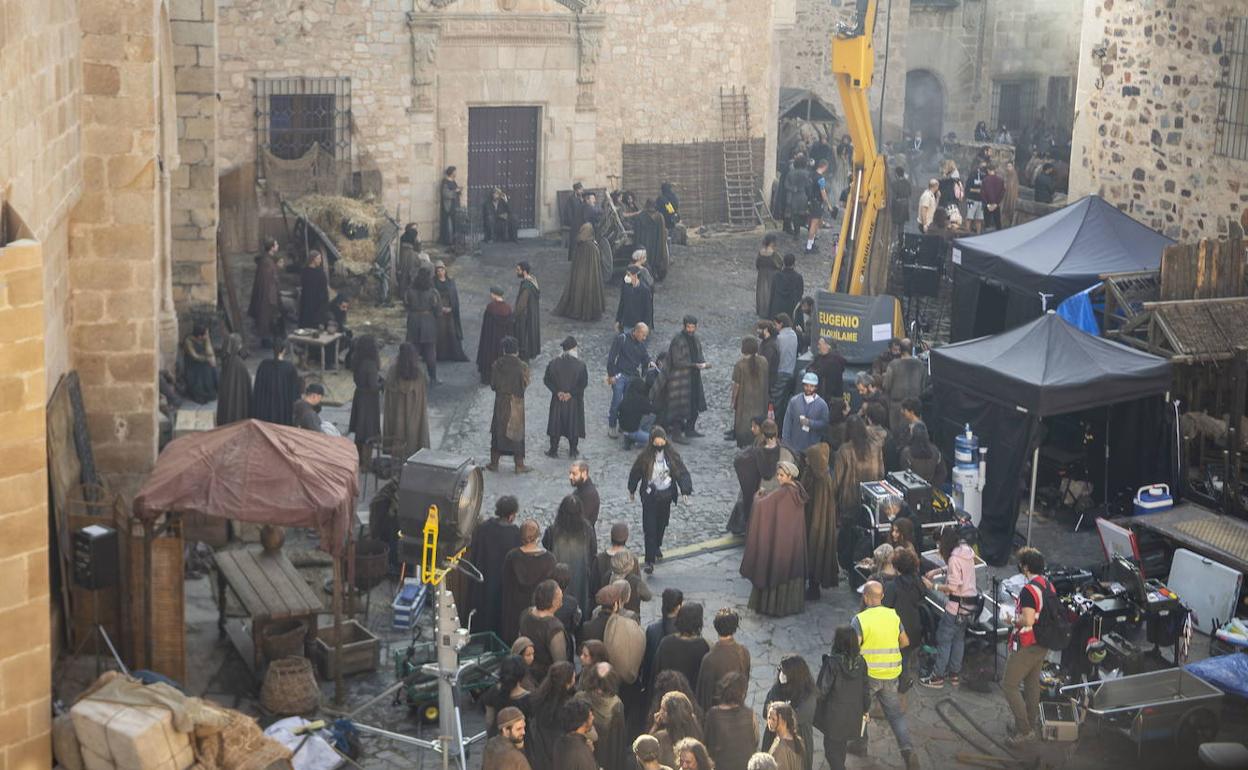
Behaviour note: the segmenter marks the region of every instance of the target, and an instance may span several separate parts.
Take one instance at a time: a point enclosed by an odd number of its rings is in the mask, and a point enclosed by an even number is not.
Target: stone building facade
[[[900,140],[904,132],[943,135],[953,131],[964,141],[972,139],[977,121],[998,125],[1005,121],[1014,132],[1040,115],[1069,129],[1078,56],[1080,0],[879,0],[875,42],[876,64],[870,102],[874,112],[883,100],[883,141]],[[782,85],[812,89],[839,110],[840,102],[831,73],[830,41],[838,21],[851,17],[856,0],[840,0],[840,8],[830,8],[830,0],[798,0],[796,26],[783,36]]]
[[[578,179],[599,187],[621,173],[621,146],[630,142],[688,142],[720,139],[719,87],[747,88],[754,116],[753,135],[770,137],[778,85],[775,29],[791,23],[791,0],[690,0],[680,3],[654,3],[641,0],[596,0],[578,14],[554,0],[417,0],[307,0],[296,5],[257,0],[223,0],[218,17],[220,120],[219,162],[223,236],[230,251],[251,250],[267,223],[250,219],[258,204],[274,217],[274,196],[295,197],[299,191],[273,189],[273,180],[304,146],[285,122],[285,107],[340,110],[349,100],[350,122],[335,119],[318,140],[334,152],[333,164],[349,163],[350,180],[337,171],[329,184],[375,194],[388,210],[421,223],[427,236],[438,215],[437,187],[444,166],[457,166],[460,183],[475,197],[491,164],[528,165],[529,207],[519,218],[528,226],[545,231],[557,228],[556,193]],[[491,161],[490,142],[522,146],[521,154]],[[274,158],[264,152],[286,140],[293,142]]]
[[[1182,241],[1225,235],[1230,221],[1239,221],[1248,205],[1248,36],[1248,7],[1240,0],[1173,0],[1169,2],[1125,3],[1112,0],[1088,0],[1084,19],[1078,87],[1080,111],[1075,126],[1070,182],[1072,195],[1099,194],[1151,227]]]

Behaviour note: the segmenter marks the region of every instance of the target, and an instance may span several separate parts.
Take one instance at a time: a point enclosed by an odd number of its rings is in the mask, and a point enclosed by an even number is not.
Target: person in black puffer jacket
[[[822,733],[826,758],[832,770],[844,770],[847,751],[849,743],[862,737],[864,718],[869,708],[869,690],[866,664],[860,653],[860,647],[857,634],[850,625],[836,628],[831,654],[825,655],[817,681],[817,703],[815,712],[814,725]]]

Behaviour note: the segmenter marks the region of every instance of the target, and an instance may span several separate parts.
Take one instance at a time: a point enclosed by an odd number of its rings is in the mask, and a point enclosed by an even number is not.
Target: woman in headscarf
[[[375,337],[371,335],[363,335],[354,343],[352,368],[355,391],[353,397],[348,431],[353,433],[362,466],[368,460],[368,442],[381,433],[380,372],[380,360]]]
[[[750,519],[745,550],[740,568],[740,574],[750,580],[753,585],[748,607],[762,614],[780,617],[798,613],[804,609],[807,545],[805,513],[806,493],[797,482],[798,468],[792,462],[782,461],[777,464],[776,476],[780,486],[755,502]]]
[[[821,588],[837,587],[839,580],[839,568],[836,549],[836,509],[833,493],[829,462],[829,446],[821,441],[805,450],[806,471],[801,480],[808,497],[806,509],[807,515],[807,526],[809,587],[811,598],[818,598]]]
[[[437,333],[436,350],[438,361],[469,361],[462,347],[463,333],[460,312],[460,304],[455,280],[450,276],[444,261],[438,260],[435,264],[434,288],[437,292],[441,302],[437,318]]]
[[[384,395],[383,444],[394,457],[408,458],[419,449],[431,447],[427,403],[428,379],[414,344],[405,342],[400,345],[398,356],[386,374]]]
[[[555,315],[582,321],[596,321],[601,318],[605,308],[605,299],[598,250],[595,240],[593,224],[585,223],[578,230],[568,282],[560,299],[553,311]]]
[[[323,327],[328,319],[329,292],[327,275],[323,265],[323,257],[319,251],[311,250],[308,255],[307,263],[300,273],[300,286],[298,312],[298,324],[301,329],[315,329]]]
[[[251,410],[251,382],[250,375],[241,358],[242,338],[240,334],[232,333],[226,339],[218,392],[216,424],[218,427],[249,418]]]

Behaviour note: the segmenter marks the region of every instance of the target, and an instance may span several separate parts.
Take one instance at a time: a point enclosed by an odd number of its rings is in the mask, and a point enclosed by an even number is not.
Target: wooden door
[[[501,188],[508,196],[512,214],[520,229],[537,228],[537,170],[539,107],[474,107],[469,109],[468,196],[469,213],[474,231],[481,227],[481,208],[495,187]]]

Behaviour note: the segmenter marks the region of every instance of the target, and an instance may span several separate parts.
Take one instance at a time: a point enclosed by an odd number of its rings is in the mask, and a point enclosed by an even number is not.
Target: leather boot
[[[501,456],[499,452],[491,450],[491,461],[486,467],[486,469],[493,472],[497,472],[499,469],[499,460]]]
[[[515,455],[515,472],[517,475],[532,472],[533,469],[524,463],[524,457],[521,455]]]

